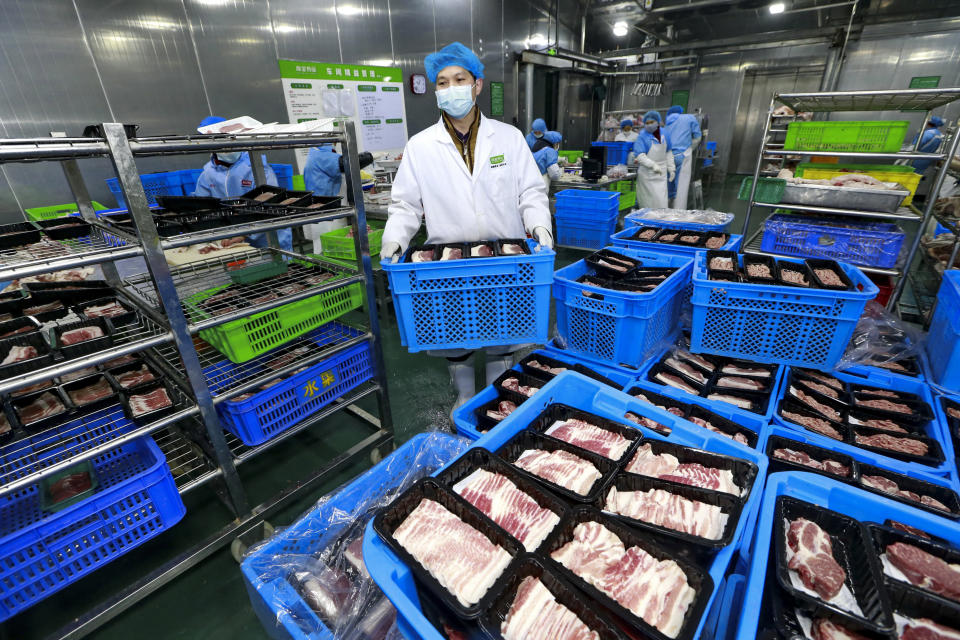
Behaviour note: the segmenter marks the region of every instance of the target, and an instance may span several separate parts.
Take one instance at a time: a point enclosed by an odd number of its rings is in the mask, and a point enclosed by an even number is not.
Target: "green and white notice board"
[[[346,118],[355,121],[360,137],[360,149],[372,152],[381,151],[401,153],[407,141],[407,135],[402,74],[399,68],[290,60],[280,59],[279,64],[289,122],[294,123],[321,118]],[[301,173],[305,164],[307,150],[297,150]]]

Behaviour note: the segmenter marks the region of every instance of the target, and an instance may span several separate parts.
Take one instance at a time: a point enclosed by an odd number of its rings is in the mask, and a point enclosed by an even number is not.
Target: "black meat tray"
[[[600,640],[627,640],[627,636],[620,632],[616,625],[584,601],[580,592],[574,589],[566,579],[561,577],[557,570],[535,555],[525,553],[492,595],[480,620],[481,626],[492,638],[502,639],[501,626],[508,616],[520,584],[528,577],[535,577],[548,589],[556,601],[572,612],[589,628],[598,634]]]
[[[767,377],[763,378],[759,377],[743,376],[727,373],[718,373],[713,377],[712,387],[714,391],[729,391],[752,394],[759,394],[769,396],[773,389],[774,379]],[[762,386],[754,389],[750,389],[720,384],[723,379],[736,378],[750,381],[754,381]]]
[[[721,362],[718,367],[718,372],[723,375],[731,375],[741,377],[748,377],[774,380],[778,371],[780,365],[758,363],[737,359],[729,358]],[[741,368],[743,372],[729,371],[724,371],[724,369],[731,366]],[[758,375],[757,371],[766,371],[768,375]]]
[[[479,617],[496,588],[517,562],[517,558],[523,551],[522,546],[511,536],[495,525],[480,511],[432,478],[423,478],[395,499],[392,504],[379,512],[374,519],[374,529],[384,542],[404,563],[419,583],[425,586],[445,605],[462,618],[470,620]],[[507,551],[514,559],[477,603],[466,607],[450,592],[393,537],[394,532],[424,499],[435,501],[458,517],[465,523],[481,533],[492,543]]]
[[[607,377],[595,371],[582,363],[577,363],[573,365],[573,370],[578,373],[592,379],[618,390],[622,390],[623,386]]]
[[[19,335],[23,335],[28,333],[39,332],[41,328],[40,324],[33,316],[20,316],[9,320],[0,322],[0,339],[5,339]],[[29,331],[21,331],[20,333],[3,335],[26,327]]]
[[[777,278],[778,274],[776,266],[776,262],[772,257],[763,255],[750,255],[748,254],[743,256],[741,276],[744,281],[755,284],[759,284],[776,285],[781,283]],[[748,266],[755,264],[766,266],[770,274],[770,277],[760,276],[753,276],[748,273]]]
[[[627,394],[641,401],[659,408],[681,418],[685,417],[691,406],[687,403],[682,402],[661,394],[639,387],[633,387],[625,391]],[[679,413],[669,411],[671,408],[679,411]]]
[[[930,422],[934,417],[932,409],[925,401],[895,400],[888,398],[882,398],[859,391],[851,394],[852,400],[850,406],[865,412],[899,421],[925,424]],[[899,412],[861,405],[863,401],[876,401],[878,400],[887,400],[907,407],[910,412]]]
[[[822,379],[825,378],[830,379],[839,384],[839,389],[835,388],[841,395],[847,392],[848,385],[844,382],[836,377],[821,371],[795,367],[791,367],[790,372],[806,379],[810,379],[821,384],[829,384]]]
[[[53,363],[54,355],[47,341],[40,332],[21,334],[0,340],[0,361],[6,358],[13,346],[32,346],[38,351],[38,357],[5,365],[0,365],[0,379],[8,378],[45,367]]]
[[[812,607],[808,602],[799,601],[783,591],[775,581],[768,581],[765,587],[765,593],[769,594],[772,615],[779,637],[791,640],[808,640],[798,616],[800,612],[811,620],[812,625],[817,618],[824,619],[841,626],[852,632],[859,634],[869,640],[890,640],[890,636],[883,634],[877,634],[855,619],[842,617],[837,615],[828,609]]]
[[[79,222],[69,223],[62,223],[59,225],[52,225],[43,229],[43,234],[55,241],[61,241],[82,238],[90,235],[93,228],[91,224],[80,219]]]
[[[253,203],[270,203],[277,202],[281,197],[285,190],[279,187],[270,185],[261,185],[241,195],[239,198],[255,202]]]
[[[9,416],[9,407],[7,403],[3,403],[0,407],[0,421],[5,421],[7,426],[10,427],[5,431],[0,431],[0,447],[1,447],[14,440],[17,436],[17,422]]]
[[[684,374],[662,363],[656,363],[650,370],[647,375],[648,380],[653,383],[662,386],[674,388],[694,396],[699,396],[706,386],[695,381]],[[693,390],[685,389],[679,387],[661,380],[656,377],[661,374],[677,376]]]
[[[90,289],[56,290],[38,291],[31,294],[29,298],[24,299],[23,306],[28,307],[58,301],[62,303],[65,307],[74,307],[104,297],[101,288],[95,287]]]
[[[841,442],[845,442],[849,441],[849,429],[846,424],[831,420],[809,409],[798,401],[786,396],[780,402],[778,406],[777,413],[783,420],[799,428],[835,441]],[[827,422],[829,426],[839,434],[841,438],[834,438],[815,429],[801,424],[784,415],[785,410],[807,417],[819,419]]]
[[[921,368],[917,360],[912,357],[897,359],[894,364],[902,365],[905,370],[902,371],[882,365],[891,363],[879,363],[868,360],[863,362],[863,365],[875,367],[888,372],[900,375],[904,375],[918,378],[921,374]]]
[[[104,280],[83,280],[85,281],[33,283],[23,283],[23,290],[30,295],[34,295],[43,292],[51,292],[95,290],[101,295],[111,295],[113,291],[112,287]]]
[[[694,230],[682,230],[675,243],[672,243],[679,246],[696,247],[702,247],[705,245],[708,233]]]
[[[848,291],[853,289],[853,285],[848,276],[836,261],[828,259],[811,258],[807,258],[805,262],[813,279],[815,286],[822,289],[841,291]],[[815,269],[829,269],[834,272],[843,283],[842,285],[829,285],[823,282],[817,274]]]
[[[134,388],[120,391],[121,405],[127,418],[139,426],[143,426],[153,422],[182,408],[181,396],[174,393],[174,389],[165,381],[161,380],[155,382],[143,384]],[[132,396],[144,395],[159,387],[165,388],[172,403],[171,406],[161,408],[147,412],[138,416],[134,415],[129,403]]]
[[[616,475],[606,488],[603,494],[596,499],[593,504],[597,509],[610,513],[611,517],[634,527],[658,534],[662,538],[667,538],[682,547],[691,545],[708,550],[717,550],[731,544],[743,509],[743,503],[739,498],[725,493],[634,474],[622,473]],[[728,516],[722,535],[717,539],[709,539],[611,512],[606,506],[607,496],[614,487],[619,492],[646,491],[660,489],[684,498],[720,507],[722,512]]]
[[[910,619],[926,618],[938,624],[960,632],[960,624],[953,609],[944,605],[936,600],[928,597],[913,590],[901,587],[899,583],[893,583],[888,586],[889,597],[894,613]]]
[[[782,286],[806,288],[814,288],[815,286],[812,274],[804,262],[796,263],[783,260],[777,260],[777,270],[776,275],[777,279]],[[784,278],[784,271],[791,271],[800,273],[805,277],[807,284],[794,283]]]
[[[22,222],[20,223],[4,224],[0,226],[0,251],[13,249],[23,246],[39,242],[41,238],[41,233],[35,226],[28,222]]]
[[[943,560],[949,564],[960,565],[960,550],[950,546],[920,539],[915,536],[903,533],[890,528],[872,524],[866,525],[873,543],[873,547],[878,558],[884,554],[887,546],[897,542],[909,544]],[[895,583],[902,589],[915,592],[920,597],[937,602],[942,609],[952,611],[951,618],[955,620],[960,620],[960,602],[891,576],[884,571],[884,581],[888,584]],[[881,559],[881,571],[883,566]]]
[[[848,395],[847,386],[844,384],[842,388],[838,389],[798,369],[791,369],[789,374],[788,383],[798,382],[805,391],[809,390],[822,396],[826,396],[844,404],[848,404]]]
[[[455,485],[478,469],[482,469],[505,476],[519,489],[530,497],[542,508],[551,511],[561,518],[566,514],[568,508],[566,502],[520,472],[489,451],[481,447],[475,447],[470,449],[436,476],[436,480],[455,493]],[[526,550],[533,553],[549,537],[548,533],[536,548]],[[504,528],[487,516],[499,529]]]
[[[960,456],[960,419],[953,417],[948,413],[949,409],[953,408],[960,411],[960,404],[944,396],[939,398],[946,421],[946,424],[952,443],[955,456]]]
[[[654,237],[658,234],[661,229],[660,227],[643,226],[645,227],[637,227],[635,232],[629,239],[644,242],[652,242]],[[640,235],[646,236],[641,239]]]
[[[81,412],[87,413],[107,407],[119,403],[119,398],[116,387],[112,382],[109,377],[103,374],[95,374],[93,375],[81,378],[60,385],[61,391],[71,402],[76,409]],[[77,404],[70,396],[70,392],[96,384],[100,378],[106,381],[112,392],[110,395],[95,401],[83,404]]]
[[[439,262],[454,263],[460,260],[465,260],[469,259],[469,246],[465,243],[445,243],[447,244],[437,245],[437,251],[434,262]],[[444,251],[449,248],[450,249],[460,249],[461,253],[461,258],[452,258],[445,260],[443,258]]]
[[[130,305],[120,298],[115,296],[104,296],[106,297],[94,300],[77,307],[78,314],[82,317],[88,317],[85,312],[86,307],[100,306],[115,302],[125,309],[124,313],[111,316],[93,316],[96,317],[109,317],[112,324],[115,327],[131,324],[137,322],[137,315],[136,311],[132,309]]]
[[[609,249],[600,249],[584,258],[584,262],[596,271],[598,275],[605,276],[609,278],[618,279],[626,277],[629,273],[637,268],[642,266],[642,261],[630,257]],[[601,264],[602,261],[613,263],[625,262],[633,266],[628,267],[624,265],[624,270],[622,271]]]
[[[680,245],[679,237],[687,232],[685,230],[670,228],[662,228],[658,234],[651,241],[664,244],[671,244]]]
[[[710,241],[716,239],[720,239],[719,246],[721,247],[727,244],[730,239],[730,235],[724,232],[710,231],[704,233],[704,238],[703,247],[704,247],[710,250],[722,250],[718,248],[715,249],[709,246]]]
[[[713,358],[704,354],[694,354],[678,346],[671,349],[671,355],[678,359],[695,367],[706,375],[711,376],[721,368],[722,364],[719,359]]]
[[[918,539],[935,542],[936,543],[949,545],[948,542],[921,529],[888,518],[884,520],[882,526],[898,531],[899,533],[912,539]],[[902,527],[909,527],[911,531],[905,531]],[[925,535],[920,535],[918,532],[921,532]]]
[[[875,633],[889,634],[894,628],[891,607],[885,591],[879,561],[870,549],[868,534],[862,524],[847,516],[788,496],[779,496],[776,502],[773,522],[776,554],[776,574],[779,585],[796,600],[806,603],[815,611],[828,611],[842,619],[855,621]],[[847,611],[793,586],[787,565],[787,531],[790,522],[801,517],[815,523],[830,536],[834,558],[846,573],[845,583],[852,593],[862,611],[862,616]]]
[[[923,398],[916,394],[871,386],[859,384],[849,383],[848,388],[850,393],[868,397],[872,396],[891,399],[897,401],[903,401],[926,404]]]
[[[525,238],[521,238],[519,239],[501,239],[496,241],[497,247],[497,255],[502,256],[521,255],[519,254],[504,253],[503,246],[507,244],[516,244],[522,248],[522,254],[526,255],[530,255],[530,249]]]
[[[60,352],[64,358],[71,359],[103,350],[113,344],[113,326],[104,318],[93,318],[54,327],[51,331],[54,348]],[[103,332],[102,336],[70,345],[64,345],[61,338],[64,333],[85,327],[97,327]]]
[[[74,412],[75,407],[66,395],[58,387],[48,387],[48,388],[15,398],[10,401],[11,413],[15,420],[11,425],[17,424],[22,429],[30,433],[37,433],[56,425],[65,424]],[[65,409],[63,412],[26,424],[21,420],[19,409],[28,405],[45,393],[51,393],[58,399]]]
[[[708,280],[721,282],[723,281],[736,283],[740,282],[740,277],[738,273],[724,270],[714,270],[708,269]]]
[[[525,373],[516,371],[512,369],[508,369],[495,380],[492,385],[498,392],[503,397],[510,399],[515,402],[518,406],[532,396],[526,396],[520,393],[508,389],[503,386],[503,382],[510,378],[516,378],[519,382],[520,386],[534,386],[540,389],[547,384],[547,381],[541,378],[532,376]]]
[[[924,425],[907,422],[903,422],[883,416],[867,413],[856,409],[852,409],[846,413],[845,422],[850,429],[865,427],[873,429],[884,430],[896,435],[915,435],[926,436],[926,430]],[[895,423],[899,428],[903,429],[906,433],[901,432],[886,426],[879,426],[868,424],[869,421],[889,421]]]
[[[843,423],[848,406],[843,402],[820,393],[800,381],[792,380],[787,383],[783,395],[784,400],[788,399],[806,408],[810,411],[833,422]],[[798,392],[811,397],[814,402],[825,406],[820,408],[806,402],[799,397]]]
[[[945,460],[943,452],[936,439],[914,434],[899,434],[884,430],[867,427],[855,427],[849,431],[849,444],[882,455],[900,460],[932,466],[937,466]],[[889,436],[923,442],[928,448],[928,455],[917,455],[864,444],[856,441],[858,434],[865,437],[884,434]]]
[[[339,196],[319,196],[314,194],[309,197],[302,197],[298,205],[290,207],[291,212],[299,213],[323,211],[339,208],[342,198]]]
[[[523,358],[518,363],[524,373],[545,380],[550,380],[558,374],[545,371],[529,365],[530,361],[535,361],[553,368],[561,368],[565,370],[574,370],[574,365],[553,358],[539,352],[534,352]]]
[[[644,438],[639,430],[624,425],[563,404],[558,403],[547,406],[527,427],[552,440],[564,442],[581,451],[585,451],[599,455],[603,455],[596,452],[592,452],[575,444],[566,442],[545,433],[556,421],[574,419],[583,420],[606,431],[619,435],[630,442],[620,457],[615,460],[611,458],[603,457],[615,463],[623,462],[631,457],[636,445]]]
[[[573,504],[588,504],[594,502],[604,491],[616,472],[618,466],[612,461],[564,442],[547,437],[528,428],[518,433],[495,452],[497,456],[517,470],[517,472],[547,487]],[[550,452],[560,450],[578,457],[591,463],[601,474],[587,493],[582,495],[523,469],[514,463],[524,451],[529,449]]]
[[[757,433],[735,422],[714,413],[698,405],[692,404],[689,408],[687,415],[685,419],[692,422],[692,418],[698,418],[706,421],[731,438],[736,441],[734,435],[741,434],[747,441],[747,446],[755,448],[758,442],[759,437]]]
[[[768,460],[768,474],[783,471],[799,471],[818,474],[843,482],[854,483],[858,482],[858,463],[851,456],[780,436],[772,435],[767,442],[766,453]],[[799,452],[805,453],[815,460],[821,463],[825,460],[831,460],[846,465],[850,472],[850,476],[840,476],[821,469],[817,469],[774,456],[774,450],[786,448]]]
[[[751,494],[758,471],[757,466],[751,462],[731,456],[711,452],[662,440],[648,439],[643,442],[633,450],[630,459],[625,460],[621,468],[623,473],[637,475],[627,469],[629,464],[643,446],[650,445],[652,453],[656,455],[667,453],[676,457],[681,464],[688,463],[698,463],[706,467],[731,471],[735,483],[742,491],[741,495],[730,494],[745,503]],[[660,478],[661,481],[676,486],[692,486],[685,483],[680,483]]]
[[[550,562],[560,575],[630,626],[631,630],[640,633],[642,637],[660,640],[692,640],[701,619],[706,614],[706,607],[714,587],[712,577],[699,566],[690,561],[681,554],[673,553],[669,546],[663,546],[652,537],[625,525],[620,521],[590,507],[580,507],[570,512],[549,537],[543,548],[543,556],[551,557]],[[598,522],[619,538],[626,548],[639,547],[657,559],[674,561],[685,574],[689,585],[695,592],[694,600],[686,613],[684,623],[676,636],[671,639],[607,595],[568,569],[549,555],[573,540],[573,530],[582,522]]]
[[[950,488],[932,484],[921,480],[863,463],[858,463],[859,469],[858,480],[862,489],[942,517],[960,519],[960,496]],[[866,475],[883,477],[896,483],[902,491],[909,491],[922,496],[926,495],[939,501],[950,509],[949,513],[937,508],[898,495],[894,495],[864,484],[862,478]]]
[[[624,414],[623,418],[639,427],[648,429],[654,432],[665,436],[669,436],[673,428],[647,416],[632,411],[628,411]]]
[[[470,242],[466,243],[464,253],[464,258],[474,260],[484,260],[499,256],[498,252],[497,243],[494,241],[477,241],[475,242]],[[471,253],[473,249],[481,246],[486,246],[491,250],[492,256],[475,256]]]
[[[106,371],[107,374],[115,388],[122,392],[129,392],[134,391],[145,385],[153,383],[163,378],[162,374],[158,373],[151,363],[142,359],[137,359],[134,362],[111,368]],[[154,380],[146,381],[129,387],[125,387],[118,381],[118,376],[129,371],[138,370],[146,365],[154,376]]]
[[[770,393],[753,393],[739,390],[724,388],[716,388],[711,384],[701,395],[713,401],[725,402],[741,410],[762,415],[765,414],[770,398]],[[730,402],[727,398],[739,399],[742,402]]]
[[[705,372],[702,367],[694,365],[693,363],[669,351],[660,362],[661,369],[665,369],[670,373],[674,373],[702,388],[707,386],[713,377],[713,373]],[[691,370],[689,372],[683,369],[684,365]]]
[[[182,196],[160,195],[156,197],[157,204],[165,210],[177,213],[190,213],[200,211],[220,209],[222,206],[220,200],[214,197],[192,196]]]
[[[489,408],[498,409],[500,401],[507,401],[514,402],[515,405],[520,406],[511,398],[500,396],[482,405],[473,411],[476,418],[478,431],[484,433],[499,425],[501,421],[490,417],[485,413]]]

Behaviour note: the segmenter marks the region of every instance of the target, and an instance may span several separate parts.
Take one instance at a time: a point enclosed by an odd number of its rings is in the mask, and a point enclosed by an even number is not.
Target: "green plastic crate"
[[[755,202],[759,202],[772,204],[776,204],[781,201],[786,185],[786,181],[778,178],[761,177],[754,198]],[[738,195],[738,199],[743,200],[748,200],[750,196],[750,192],[753,180],[753,177],[746,177],[742,182]]]
[[[354,238],[347,235],[351,228],[346,227],[327,232],[321,235],[323,255],[328,257],[354,260],[356,259]],[[384,230],[371,225],[371,230],[368,235],[370,255],[379,255],[382,243],[382,237]]]
[[[909,127],[909,121],[840,121],[836,122],[795,122],[789,124],[783,150],[837,152],[854,152],[893,153],[900,150]]]
[[[71,214],[79,212],[79,206],[75,203],[66,203],[68,204],[53,205],[42,207],[29,208],[24,210],[31,219],[39,221],[53,219],[70,216]],[[94,211],[101,211],[109,208],[96,201],[91,202]]]
[[[292,190],[297,191],[306,191],[305,183],[303,175],[292,175]]]
[[[363,283],[354,284],[329,291],[295,302],[199,332],[200,337],[233,362],[239,364],[249,360],[296,338],[361,306],[363,301]],[[198,304],[229,285],[222,285],[201,292],[190,297],[184,302],[187,312],[193,322],[206,319],[210,316]]]
[[[631,209],[635,206],[636,200],[636,191],[630,191],[628,192],[621,192],[619,210],[623,211],[624,210]]]
[[[574,163],[584,155],[584,151],[580,150],[562,150],[558,151],[558,155],[567,159],[569,163]]]

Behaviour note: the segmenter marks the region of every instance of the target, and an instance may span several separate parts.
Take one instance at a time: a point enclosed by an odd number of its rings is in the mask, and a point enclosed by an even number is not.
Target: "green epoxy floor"
[[[93,633],[90,637],[105,640],[128,640],[144,638],[223,640],[267,638],[251,607],[238,565],[226,547]],[[175,527],[0,626],[0,640],[19,640],[44,638],[153,568],[181,553],[226,524],[230,516],[208,484],[186,495],[187,516]],[[454,398],[444,360],[407,352],[401,344],[392,317],[382,328],[385,360],[397,442],[403,442],[416,433],[431,429],[451,430],[449,410]],[[370,433],[355,417],[340,412],[239,467],[252,504],[260,504],[289,484],[308,475]],[[715,183],[704,193],[707,207],[738,214],[730,230],[740,232],[746,204],[735,199],[742,176],[733,176]],[[269,521],[279,527],[289,524],[319,497],[368,468],[370,463],[364,458],[336,475],[316,495],[288,506]],[[583,257],[584,251],[558,250],[558,268]],[[373,397],[360,404],[372,412],[376,408]],[[763,218],[751,221],[751,230],[761,223]]]

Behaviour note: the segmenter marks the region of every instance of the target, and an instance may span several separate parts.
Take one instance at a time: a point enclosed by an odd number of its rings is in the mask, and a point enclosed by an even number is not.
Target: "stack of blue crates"
[[[630,142],[592,142],[591,147],[602,147],[606,148],[606,163],[608,167],[614,166],[620,164],[627,164],[629,153],[633,150],[634,143]]]
[[[557,193],[555,211],[557,244],[563,246],[596,249],[602,248],[608,244],[611,234],[615,232],[619,209],[620,192],[568,189]]]
[[[937,298],[937,305],[930,325],[926,348],[931,371],[931,381],[944,390],[955,393],[960,391],[960,319],[960,271],[953,269],[944,272]]]

